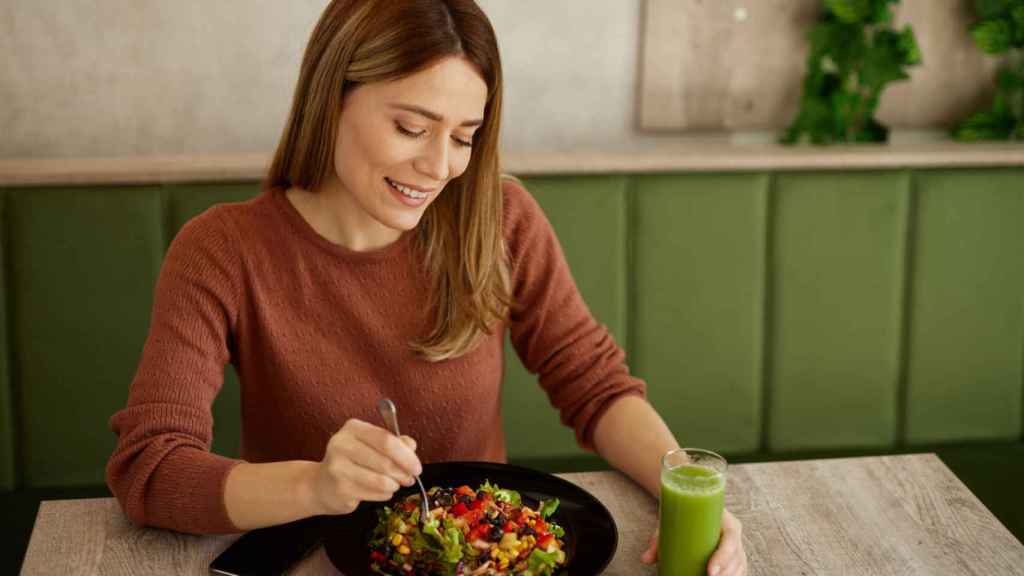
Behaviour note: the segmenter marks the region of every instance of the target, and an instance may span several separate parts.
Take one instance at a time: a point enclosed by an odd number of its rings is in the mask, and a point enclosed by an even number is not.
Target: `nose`
[[[427,147],[414,163],[414,167],[420,172],[438,182],[442,182],[447,180],[451,172],[449,153],[449,148],[446,137],[439,137],[431,140]]]

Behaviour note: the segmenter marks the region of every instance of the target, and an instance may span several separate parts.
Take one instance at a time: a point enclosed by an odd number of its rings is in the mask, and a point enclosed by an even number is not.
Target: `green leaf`
[[[1013,92],[1019,90],[1024,90],[1024,71],[1018,71],[1004,65],[997,73],[996,81],[997,89],[1002,92]]]
[[[538,511],[543,518],[547,518],[554,513],[557,509],[560,503],[559,499],[555,498],[551,500],[542,501],[539,507]]]
[[[989,111],[985,111],[974,114],[954,129],[953,134],[954,139],[962,141],[1001,140],[1008,139],[1013,131],[1013,125],[1007,115],[999,114]]]
[[[860,143],[884,142],[888,140],[889,129],[873,118],[869,118],[860,130],[854,136],[854,141]]]
[[[521,498],[519,493],[513,490],[499,489],[494,492],[494,498],[496,501],[507,502],[517,506],[521,505]]]
[[[873,14],[869,21],[875,25],[885,27],[891,25],[894,18],[893,12],[890,8],[890,4],[898,4],[899,0],[873,0]]]
[[[874,44],[865,56],[860,76],[861,84],[879,92],[887,83],[905,79],[909,77],[904,69],[909,60],[904,51],[904,35],[888,30],[881,30],[875,35]]]
[[[1011,18],[1014,30],[1013,40],[1013,44],[1018,47],[1024,47],[1024,2],[1020,2],[1018,6],[1014,7],[1011,14]]]
[[[828,23],[818,23],[811,27],[807,34],[811,56],[813,60],[819,59],[821,55],[831,53],[835,47],[841,45],[843,38],[843,26],[839,24],[830,22]]]
[[[1007,15],[1016,0],[975,0],[975,10],[980,20],[997,19]]]
[[[862,22],[869,18],[872,14],[872,4],[871,0],[824,0],[825,5],[836,17],[839,21],[850,24]]]
[[[899,35],[898,44],[899,48],[903,55],[903,62],[907,65],[917,65],[922,63],[923,59],[921,51],[912,28],[908,25],[903,28]]]
[[[1002,20],[988,20],[980,23],[971,29],[971,34],[975,43],[982,51],[991,54],[998,54],[1007,51],[1010,47],[1012,40],[1012,30],[1009,22]]]
[[[557,557],[557,552],[549,553],[535,548],[527,558],[528,568],[533,574],[550,574],[552,570],[556,567]]]

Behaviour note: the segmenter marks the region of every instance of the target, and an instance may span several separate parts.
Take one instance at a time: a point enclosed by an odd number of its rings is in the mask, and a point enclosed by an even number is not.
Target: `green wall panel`
[[[625,177],[546,177],[524,179],[525,186],[537,200],[550,220],[562,246],[580,292],[597,320],[607,326],[620,345],[626,345],[626,191],[627,181]],[[539,386],[535,377],[523,368],[512,348],[506,342],[506,369],[503,397],[507,445],[510,458],[553,459],[582,455],[583,451],[576,445],[573,432],[560,424],[558,415]]]
[[[7,230],[5,203],[6,192],[0,189],[0,491],[13,490],[17,482],[16,458],[14,397],[11,382],[11,364],[9,360],[9,341],[7,336],[8,316],[6,253],[8,242],[6,234]]]
[[[750,452],[759,449],[761,433],[761,392],[766,202],[770,178],[760,174],[712,175],[667,175],[638,177],[634,186],[632,323],[633,358],[637,374],[647,380],[650,399],[683,445],[696,446],[727,452]]]
[[[30,486],[65,486],[102,483],[105,464],[116,442],[107,425],[109,417],[124,405],[147,331],[152,292],[162,254],[163,225],[160,195],[155,188],[55,188],[16,190],[8,195],[9,248],[13,346],[23,425],[21,441],[25,483]]]
[[[921,172],[915,179],[918,200],[914,282],[912,286],[908,375],[906,439],[910,442],[933,442],[999,438],[1020,439],[1022,430],[1022,358],[1024,347],[1024,169],[1005,170],[974,170]]]
[[[259,194],[259,185],[254,183],[237,185],[197,185],[168,187],[168,240],[170,240],[185,223],[214,204],[244,201]],[[214,422],[213,451],[229,457],[238,457],[240,450],[241,428],[241,392],[238,377],[233,367],[229,365],[225,370],[224,383],[212,407]]]
[[[892,447],[896,436],[906,241],[906,230],[910,177],[904,172],[783,174],[777,177],[775,187],[770,293],[769,406],[768,446],[771,451],[849,447]]]

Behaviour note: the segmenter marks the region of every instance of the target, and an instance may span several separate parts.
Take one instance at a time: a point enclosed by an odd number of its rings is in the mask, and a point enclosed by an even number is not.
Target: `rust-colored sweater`
[[[604,410],[620,395],[645,393],[643,382],[630,376],[622,353],[605,328],[593,319],[577,290],[552,229],[534,199],[517,182],[504,184],[504,234],[510,259],[515,307],[509,321],[472,352],[454,360],[432,363],[416,357],[407,344],[426,335],[433,319],[426,304],[428,283],[411,232],[379,251],[355,252],[333,244],[314,231],[280,190],[269,189],[250,201],[213,207],[187,223],[170,246],[157,283],[149,333],[125,407],[109,420],[119,442],[107,465],[107,483],[135,523],[193,533],[237,532],[224,507],[225,477],[239,462],[210,452],[213,429],[211,405],[223,382],[224,365],[233,363],[241,379],[242,459],[253,463],[300,459],[321,461],[328,439],[351,417],[379,424],[374,403],[384,395],[396,400],[404,433],[416,438],[421,461],[469,460],[506,461],[500,399],[505,329],[525,366],[535,374],[566,425],[574,429],[580,446],[590,450],[592,430]]]

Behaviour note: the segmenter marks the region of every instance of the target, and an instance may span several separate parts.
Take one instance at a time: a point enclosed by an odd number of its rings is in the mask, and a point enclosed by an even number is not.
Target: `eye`
[[[470,148],[473,146],[472,141],[467,141],[457,138],[452,137],[454,138],[453,139],[459,147]]]
[[[395,123],[395,127],[398,132],[404,135],[411,137],[418,137],[423,135],[426,131],[413,131],[406,128],[399,123]]]

